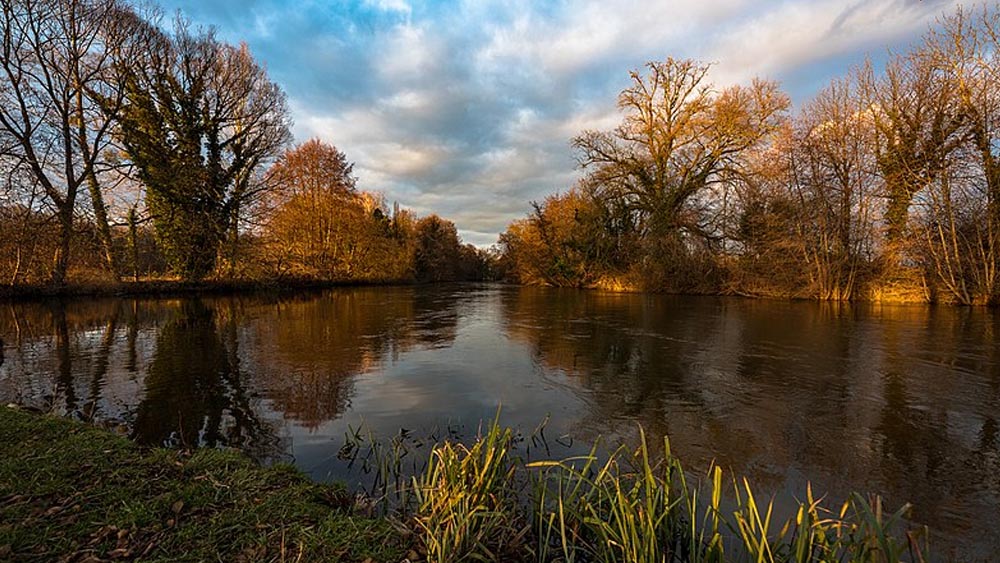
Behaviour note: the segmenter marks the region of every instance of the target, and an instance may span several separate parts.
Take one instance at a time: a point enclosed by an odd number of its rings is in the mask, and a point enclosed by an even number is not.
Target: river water
[[[548,456],[576,453],[600,436],[609,443],[634,440],[638,424],[656,440],[668,434],[672,448],[694,475],[715,463],[751,478],[759,490],[777,495],[779,505],[804,494],[807,482],[836,501],[851,491],[881,493],[891,507],[912,502],[912,519],[935,529],[934,548],[949,558],[986,558],[1000,548],[1000,313],[984,309],[827,304],[628,294],[487,285],[445,285],[420,287],[339,289],[305,294],[156,299],[100,299],[0,304],[0,399],[99,422],[150,445],[239,447],[261,461],[291,461],[318,480],[363,478],[340,456],[346,435],[362,428],[379,436],[472,436],[478,423],[500,413],[501,421],[530,433],[543,421]]]

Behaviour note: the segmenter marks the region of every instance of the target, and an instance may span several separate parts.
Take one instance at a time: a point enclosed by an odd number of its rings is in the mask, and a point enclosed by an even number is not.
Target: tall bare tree
[[[665,62],[648,62],[645,75],[634,70],[630,75],[633,84],[619,95],[618,105],[624,116],[621,125],[611,131],[587,131],[574,139],[573,144],[580,152],[580,162],[604,188],[627,201],[644,216],[647,232],[660,237],[686,228],[697,230],[697,225],[684,217],[685,206],[696,196],[723,179],[726,173],[738,169],[741,154],[761,142],[778,127],[789,101],[774,82],[755,80],[748,86],[731,86],[717,93],[707,77],[710,66],[693,61],[669,58]]]
[[[0,0],[0,134],[9,137],[3,157],[29,170],[42,189],[58,220],[59,240],[53,259],[51,279],[56,285],[65,283],[79,193],[85,185],[88,189],[107,263],[114,269],[114,255],[103,196],[98,180],[104,150],[110,141],[113,118],[121,101],[121,83],[115,80],[112,59],[125,42],[115,35],[117,23],[129,10],[115,0]],[[103,109],[94,98],[97,92],[108,102]]]
[[[794,175],[792,186],[805,213],[799,228],[800,240],[818,298],[835,300],[850,299],[855,296],[873,254],[876,237],[874,226],[879,213],[877,201],[878,172],[875,160],[875,137],[874,124],[854,81],[847,79],[834,81],[806,106],[796,123],[792,170]]]

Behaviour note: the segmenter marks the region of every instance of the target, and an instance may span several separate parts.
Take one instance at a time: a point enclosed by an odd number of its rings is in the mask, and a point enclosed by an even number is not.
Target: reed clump
[[[433,447],[426,471],[413,479],[416,510],[413,520],[417,527],[429,560],[442,563],[465,561],[504,561],[522,556],[523,540],[528,530],[512,484],[516,481],[517,462],[511,454],[513,431],[494,424],[470,446],[448,442]]]
[[[807,488],[804,500],[786,517],[777,516],[772,499],[763,503],[746,478],[725,477],[722,468],[713,465],[705,478],[690,482],[680,462],[671,454],[669,441],[664,439],[662,453],[653,455],[642,429],[635,449],[622,446],[603,456],[597,443],[587,455],[555,461],[524,461],[513,451],[514,432],[494,422],[469,446],[447,440],[432,447],[426,468],[412,479],[412,503],[400,511],[420,539],[421,549],[429,562],[446,563],[469,561],[529,561],[566,563],[769,562],[823,563],[830,562],[914,563],[929,560],[926,528],[913,526],[906,518],[909,505],[888,513],[879,497],[854,494],[837,507],[828,507]]]

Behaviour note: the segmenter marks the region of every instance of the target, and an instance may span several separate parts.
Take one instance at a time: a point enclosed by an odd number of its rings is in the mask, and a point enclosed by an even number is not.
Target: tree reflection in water
[[[506,293],[503,303],[506,330],[512,339],[528,344],[545,377],[569,376],[591,408],[580,425],[594,435],[627,436],[637,421],[655,435],[670,435],[673,452],[696,467],[706,468],[713,460],[775,490],[802,491],[808,479],[819,489],[841,496],[854,489],[881,491],[894,503],[914,502],[916,519],[951,534],[988,534],[988,523],[1000,516],[1000,455],[994,414],[1000,406],[1000,346],[996,339],[997,313],[988,310],[774,302],[523,289]]]
[[[149,300],[98,300],[4,305],[0,310],[4,360],[0,367],[0,400],[26,402],[45,409],[115,424],[147,443],[241,447],[262,460],[294,454],[298,463],[321,478],[337,472],[332,461],[350,425],[374,420],[383,434],[461,422],[474,429],[478,415],[488,416],[502,399],[505,417],[528,429],[552,413],[551,431],[572,431],[578,445],[596,437],[632,438],[638,422],[652,435],[669,435],[674,450],[695,470],[716,461],[787,497],[804,490],[806,480],[836,497],[850,490],[879,491],[892,503],[914,502],[916,518],[957,539],[976,537],[1000,550],[988,524],[1000,518],[1000,352],[998,312],[979,309],[793,303],[485,286],[481,287],[354,288],[295,295]]]
[[[269,305],[266,316],[250,324],[255,337],[253,359],[263,390],[284,418],[296,421],[308,428],[314,428],[337,417],[348,406],[353,377],[373,369],[392,348],[405,328],[407,318],[412,317],[412,301],[408,299],[384,299],[375,291],[333,291],[322,298],[294,298],[281,300]]]
[[[388,291],[368,288],[279,297],[269,296],[157,300],[101,300],[9,305],[5,315],[0,315],[0,337],[10,343],[12,359],[0,373],[0,394],[2,398],[89,420],[123,425],[138,442],[186,447],[236,446],[261,459],[287,456],[289,448],[283,420],[313,431],[348,409],[355,377],[377,371],[381,364],[414,347],[429,348],[448,345],[456,336],[455,302],[405,288]]]
[[[196,299],[180,301],[176,315],[159,330],[154,354],[147,371],[144,396],[137,406],[131,434],[140,442],[154,444],[176,444],[184,447],[225,445],[239,447],[259,457],[268,457],[266,453],[277,449],[274,426],[259,418],[254,396],[248,389],[249,377],[241,371],[235,319],[222,317],[217,310]]]

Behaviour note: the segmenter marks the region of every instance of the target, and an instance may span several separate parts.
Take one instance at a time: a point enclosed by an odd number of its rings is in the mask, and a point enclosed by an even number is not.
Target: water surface
[[[0,398],[104,423],[148,445],[240,447],[261,461],[290,460],[318,480],[355,478],[338,454],[349,431],[362,425],[383,437],[399,433],[468,436],[502,404],[502,421],[529,431],[545,419],[554,455],[575,451],[596,438],[634,440],[637,422],[655,437],[669,434],[674,452],[696,473],[714,462],[747,475],[781,501],[804,495],[806,482],[840,500],[850,490],[883,494],[892,506],[912,501],[914,519],[936,530],[935,546],[956,557],[985,557],[1000,550],[996,527],[1000,520],[1000,315],[985,309],[822,304],[643,295],[481,285],[341,289],[300,295],[161,299],[108,299],[0,304]]]

